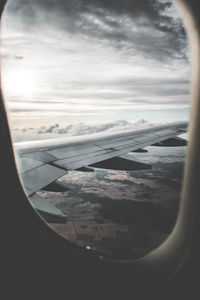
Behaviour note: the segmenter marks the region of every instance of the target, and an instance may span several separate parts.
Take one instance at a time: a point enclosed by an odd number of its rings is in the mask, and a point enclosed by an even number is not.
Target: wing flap
[[[19,169],[19,172],[22,174],[30,170],[30,169],[34,169],[39,167],[40,166],[44,164],[43,162],[33,159],[29,157],[18,157],[17,161],[17,165]]]
[[[97,151],[90,153],[80,155],[66,158],[64,159],[58,160],[53,164],[57,164],[66,168],[70,167],[69,166],[69,164],[71,164],[75,162],[87,159],[91,157],[97,157],[105,154],[109,152],[108,151],[101,149],[98,151]]]
[[[130,139],[130,137],[128,138],[118,138],[107,140],[103,140],[99,142],[95,142],[95,146],[96,145],[104,149],[116,148],[114,147],[118,146],[128,145],[130,144],[134,141],[133,140],[134,137]]]
[[[87,146],[84,144],[80,145],[78,145],[65,147],[52,150],[48,151],[48,153],[52,155],[58,159],[62,159],[75,157],[91,153],[98,152],[99,150],[103,150],[101,148],[93,144],[87,144]]]
[[[76,160],[71,162],[69,159],[65,160],[61,160],[56,162],[55,164],[59,166],[61,166],[70,170],[73,170],[78,169],[82,167],[84,167],[93,163],[108,159],[122,154],[120,151],[114,151],[110,152],[102,153],[101,154],[94,156],[92,153],[91,155],[84,158],[80,157]]]
[[[25,154],[24,153],[22,157],[26,157],[29,158],[45,163],[50,163],[56,160],[57,158],[50,154],[45,151],[40,151],[42,152],[36,151],[38,152],[34,152]]]
[[[46,164],[34,169],[32,169],[29,171],[21,175],[22,179],[22,181],[25,187],[34,192],[36,192],[40,190],[44,187],[55,181],[57,179],[61,177],[66,174],[67,171],[63,169],[57,168],[57,167]]]
[[[163,137],[164,136],[175,135],[176,132],[174,130],[168,129],[169,130],[162,129],[164,130],[159,130],[153,134],[157,135],[155,136],[159,136]]]
[[[66,223],[67,220],[66,215],[65,215],[58,209],[52,204],[47,200],[39,196],[39,195],[34,194],[30,197],[29,198],[33,206],[44,218],[47,222],[54,223]]]

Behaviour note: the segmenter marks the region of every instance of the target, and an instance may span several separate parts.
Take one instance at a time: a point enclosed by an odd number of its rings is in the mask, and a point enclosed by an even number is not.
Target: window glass
[[[153,250],[165,240],[172,230],[177,217],[187,143],[174,136],[174,128],[170,127],[172,123],[179,122],[177,136],[187,140],[187,133],[182,122],[188,121],[189,111],[189,49],[186,34],[180,13],[173,0],[110,1],[98,0],[56,0],[9,0],[5,8],[2,19],[1,44],[2,77],[3,93],[6,100],[16,157],[24,189],[33,205],[52,228],[61,235],[72,242],[82,246],[116,258],[138,258]]]

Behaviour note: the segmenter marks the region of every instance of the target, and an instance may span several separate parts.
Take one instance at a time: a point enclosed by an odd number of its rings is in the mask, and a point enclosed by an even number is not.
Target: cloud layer
[[[21,26],[27,26],[32,29],[40,24],[48,29],[58,29],[73,34],[77,34],[103,42],[109,42],[112,46],[121,50],[125,50],[125,54],[128,52],[133,54],[139,51],[144,55],[157,59],[168,60],[172,58],[182,59],[186,57],[185,49],[186,47],[186,34],[180,17],[176,10],[173,1],[169,0],[139,0],[135,1],[127,0],[123,1],[103,0],[77,0],[67,1],[63,0],[55,1],[48,0],[40,1],[22,0],[10,1],[7,7],[8,13],[16,18],[21,20]]]
[[[125,119],[129,111],[139,107],[148,109],[166,107],[189,106],[189,66],[188,45],[185,32],[180,14],[171,0],[140,0],[135,1],[91,0],[54,1],[50,0],[39,1],[21,0],[9,0],[2,19],[3,37],[2,47],[3,65],[2,73],[4,92],[11,113],[11,117],[23,121],[28,118],[36,121],[36,116],[47,118],[53,115],[58,122],[61,115],[70,116],[71,120],[81,116],[81,121],[91,120],[96,121],[96,115],[101,122],[105,113],[112,120]]]
[[[49,138],[57,137],[61,135],[68,137],[73,136],[77,136],[90,134],[105,133],[118,132],[126,130],[137,130],[150,127],[154,124],[152,124],[143,119],[134,123],[123,120],[119,120],[114,122],[106,123],[95,123],[97,124],[80,123],[71,125],[71,124],[64,126],[57,124],[59,123],[48,126],[44,126],[37,128],[30,128],[15,129],[13,132],[13,137],[16,142],[26,140]]]

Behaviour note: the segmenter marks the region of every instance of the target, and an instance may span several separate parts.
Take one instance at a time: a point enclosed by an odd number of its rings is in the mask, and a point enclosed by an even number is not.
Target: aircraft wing
[[[177,137],[179,135],[187,131],[188,122],[179,122],[135,131],[126,131],[117,133],[85,136],[77,137],[56,139],[15,143],[15,148],[17,152],[17,164],[25,190],[35,208],[50,222],[63,222],[67,218],[56,207],[46,200],[40,197],[35,193],[43,189],[54,191],[61,191],[66,190],[63,184],[56,180],[72,170],[85,171],[92,171],[96,168],[123,170],[138,170],[152,167],[149,165],[134,161],[133,156],[128,153],[140,151],[141,148],[152,145],[159,146],[172,146],[185,145],[185,141]]]

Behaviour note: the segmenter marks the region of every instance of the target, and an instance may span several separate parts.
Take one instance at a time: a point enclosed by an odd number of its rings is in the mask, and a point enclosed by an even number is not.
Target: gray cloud
[[[52,90],[50,94],[43,93],[41,91],[33,96],[31,100],[27,101],[27,97],[19,95],[16,102],[16,97],[10,97],[8,106],[13,113],[17,112],[54,113],[70,114],[83,113],[88,113],[93,114],[107,111],[112,108],[112,111],[124,109],[134,109],[134,106],[149,105],[169,105],[172,107],[178,105],[189,105],[189,84],[188,80],[181,79],[177,78],[173,79],[145,78],[127,78],[112,80],[102,80],[98,82],[92,80],[88,81],[83,79],[78,85],[72,82],[68,83],[63,83],[60,88],[52,81],[49,81],[49,86],[51,85]],[[65,90],[64,96],[56,98],[60,91],[62,96],[63,86],[67,90]]]
[[[8,105],[14,122],[26,122],[31,119],[45,125],[60,122],[60,118],[73,122],[96,122],[97,117],[100,122],[108,120],[112,121],[129,118],[131,111],[146,107],[148,110],[180,106],[189,106],[189,65],[187,59],[187,43],[181,19],[171,0],[110,1],[94,0],[51,1],[9,0],[2,19],[3,35],[3,52],[6,56],[2,77],[4,81],[5,95],[8,100]],[[57,134],[58,128],[46,126],[49,132],[44,134]],[[61,132],[66,133],[66,128],[62,127]],[[88,128],[89,133],[93,129]]]
[[[152,0],[127,0],[121,1],[107,0],[74,0],[70,1],[60,0],[55,1],[51,0],[47,0],[41,1],[37,0],[33,1],[29,0],[16,0],[9,3],[7,7],[8,13],[14,14],[15,18],[19,17],[25,24],[36,28],[42,24],[69,32],[75,34],[80,34],[98,40],[111,43],[110,45],[124,51],[124,55],[130,54],[133,55],[136,51],[146,56],[160,60],[181,59],[187,59],[186,46],[186,35],[182,23],[178,17],[167,13],[167,9],[169,9],[174,5],[171,0],[166,1]]]
[[[96,17],[100,17],[105,24],[111,27],[118,27],[121,21],[120,16],[126,15],[132,18],[136,18],[145,17],[152,21],[161,31],[170,31],[170,27],[172,26],[171,22],[173,18],[167,15],[163,15],[162,12],[166,9],[172,6],[173,2],[170,0],[166,1],[152,0],[126,0],[122,1],[110,0],[73,0],[69,1],[63,0],[57,0],[56,2],[52,0],[42,0],[44,1],[36,0],[17,0],[9,2],[8,8],[15,13],[24,13],[24,17],[34,20],[39,15],[38,11],[39,9],[44,12],[49,14],[57,12],[61,15],[63,15],[67,24],[66,15],[74,25],[83,20],[83,14],[88,13]],[[56,20],[56,22],[63,22],[62,18],[61,20]],[[114,20],[115,16],[117,16],[119,20]],[[146,23],[140,20],[141,25]],[[184,34],[183,28],[181,33]],[[48,18],[52,18],[50,14]]]

